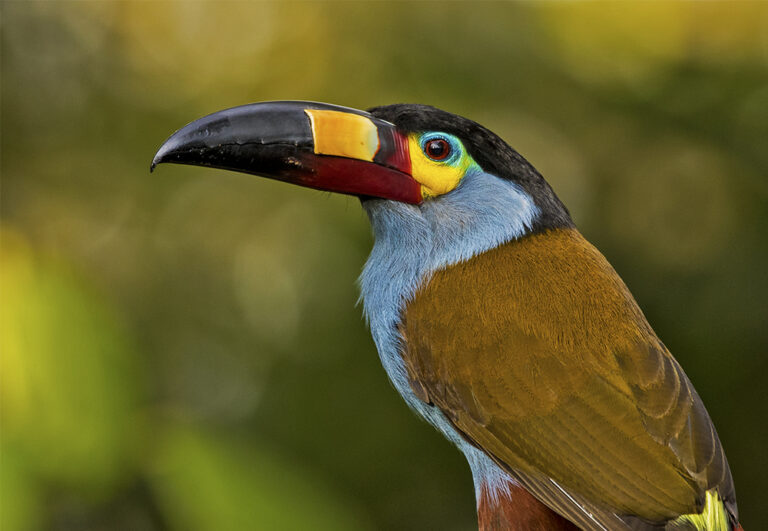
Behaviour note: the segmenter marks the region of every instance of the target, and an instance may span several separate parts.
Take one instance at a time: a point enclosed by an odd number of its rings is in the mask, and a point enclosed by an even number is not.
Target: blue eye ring
[[[446,163],[451,162],[460,154],[461,150],[456,140],[449,135],[438,133],[426,133],[421,138],[420,144],[423,152],[430,160],[440,163]]]

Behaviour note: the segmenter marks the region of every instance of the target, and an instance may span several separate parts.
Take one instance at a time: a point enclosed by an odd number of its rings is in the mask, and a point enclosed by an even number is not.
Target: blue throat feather
[[[484,453],[465,441],[437,407],[431,406],[419,400],[411,389],[401,351],[401,339],[398,328],[405,305],[422,285],[428,282],[434,272],[460,262],[522,236],[530,231],[538,214],[538,209],[531,198],[516,184],[484,172],[478,165],[472,164],[459,184],[452,192],[416,205],[377,199],[366,200],[363,204],[372,225],[375,242],[359,280],[361,291],[360,299],[384,368],[394,386],[409,406],[453,442],[465,455],[471,467],[478,502],[481,490],[486,487],[493,501],[513,480]]]

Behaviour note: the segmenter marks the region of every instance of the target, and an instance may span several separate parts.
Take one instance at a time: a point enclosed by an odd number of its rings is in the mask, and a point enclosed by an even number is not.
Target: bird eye
[[[437,161],[442,161],[448,158],[451,153],[451,144],[446,140],[442,138],[434,138],[427,141],[424,145],[423,149],[426,155],[431,159]]]

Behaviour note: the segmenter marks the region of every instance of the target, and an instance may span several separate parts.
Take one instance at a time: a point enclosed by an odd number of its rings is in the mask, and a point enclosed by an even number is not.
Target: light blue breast
[[[359,280],[364,311],[383,366],[393,384],[409,406],[439,430],[464,453],[471,467],[478,499],[484,485],[494,497],[513,480],[485,454],[465,441],[437,408],[426,404],[417,398],[410,387],[400,348],[401,338],[397,329],[403,308],[420,286],[429,281],[434,271],[465,260],[521,236],[530,230],[538,212],[531,198],[515,184],[483,172],[478,168],[471,168],[455,190],[417,206],[386,200],[368,200],[363,204],[372,224],[375,243]]]

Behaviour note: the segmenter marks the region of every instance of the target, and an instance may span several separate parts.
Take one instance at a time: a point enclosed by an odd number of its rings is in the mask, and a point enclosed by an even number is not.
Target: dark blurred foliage
[[[449,3],[2,2],[2,523],[2,530],[470,529],[476,524],[470,471],[457,451],[409,412],[387,382],[356,303],[355,280],[372,243],[359,202],[245,176],[191,167],[164,167],[151,176],[147,170],[154,151],[173,130],[204,114],[237,104],[270,99],[311,99],[361,108],[395,102],[426,102],[475,119],[502,135],[541,170],[567,204],[581,230],[607,255],[633,291],[659,335],[685,367],[714,419],[733,468],[745,529],[760,529],[768,440],[765,376],[768,372],[768,3],[472,4]]]

